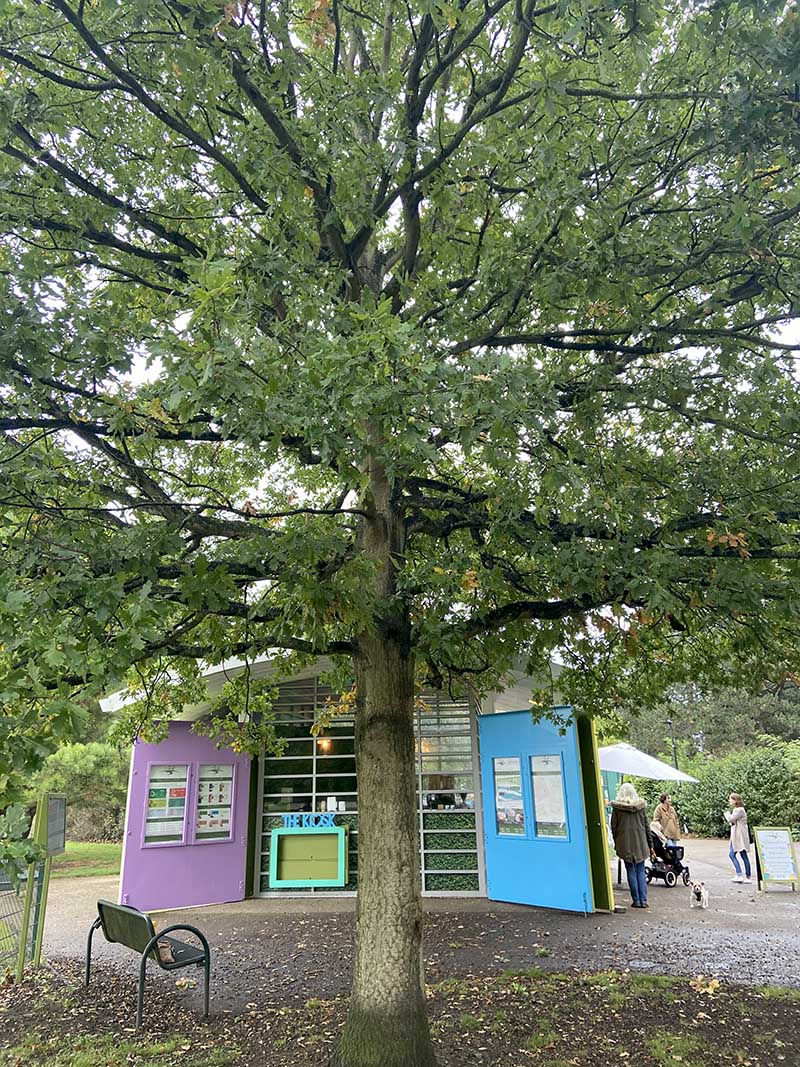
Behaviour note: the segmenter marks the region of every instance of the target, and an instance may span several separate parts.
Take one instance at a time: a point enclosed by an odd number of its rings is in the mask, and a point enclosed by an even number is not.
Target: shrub
[[[702,836],[728,836],[728,826],[721,814],[728,806],[728,797],[732,791],[741,794],[748,812],[750,826],[767,825],[788,826],[800,832],[800,744],[763,737],[761,745],[731,752],[724,757],[696,762],[689,772],[699,779],[697,784],[684,784],[637,779],[637,788],[648,803],[648,810],[651,814],[660,794],[666,791],[672,795],[682,823],[687,824],[689,830]]]
[[[64,793],[67,797],[68,836],[73,840],[112,841],[121,840],[126,800],[129,756],[107,742],[90,742],[64,745],[49,757],[31,784],[28,799],[34,804],[38,793],[47,791]]]

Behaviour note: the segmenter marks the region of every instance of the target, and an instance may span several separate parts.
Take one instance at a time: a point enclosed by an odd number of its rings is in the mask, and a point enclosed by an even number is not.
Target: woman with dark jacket
[[[622,859],[625,865],[634,908],[647,908],[647,881],[645,871],[645,861],[652,852],[652,837],[647,816],[645,801],[639,797],[633,785],[625,782],[620,788],[612,805],[611,830],[617,855]]]

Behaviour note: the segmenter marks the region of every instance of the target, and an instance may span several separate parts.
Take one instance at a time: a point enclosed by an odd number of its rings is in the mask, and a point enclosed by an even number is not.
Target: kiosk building
[[[355,893],[358,879],[358,803],[353,719],[336,715],[316,737],[310,731],[335,696],[323,683],[319,666],[280,683],[273,709],[276,732],[285,744],[281,753],[253,757],[222,748],[192,730],[193,723],[209,713],[211,699],[242,665],[228,664],[204,672],[210,701],[184,710],[182,717],[170,723],[168,737],[157,744],[138,740],[133,744],[119,901],[148,911],[294,893]],[[468,696],[454,698],[440,692],[427,693],[414,710],[421,887],[424,895],[477,896],[586,912],[613,907],[596,739],[590,718],[561,707],[556,718],[534,722],[530,709],[531,680],[517,673],[509,688],[475,706]],[[116,694],[102,702],[111,713],[131,698]],[[250,666],[255,676],[270,674],[270,663],[266,659]]]

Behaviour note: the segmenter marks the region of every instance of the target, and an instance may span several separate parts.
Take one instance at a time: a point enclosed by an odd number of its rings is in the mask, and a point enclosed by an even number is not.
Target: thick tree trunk
[[[419,864],[419,832],[415,792],[414,731],[414,668],[408,614],[394,596],[395,574],[404,549],[403,519],[393,510],[388,483],[373,469],[373,509],[364,534],[364,551],[376,564],[377,619],[375,628],[361,635],[356,662],[357,700],[355,738],[359,806],[357,937],[353,984],[347,1021],[333,1061],[334,1067],[436,1067],[426,1014],[422,970],[422,915]]]

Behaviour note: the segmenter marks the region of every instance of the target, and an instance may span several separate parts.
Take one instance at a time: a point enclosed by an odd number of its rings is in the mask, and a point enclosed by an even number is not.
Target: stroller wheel
[[[691,880],[690,877],[690,873],[688,868],[683,870],[682,875],[683,882],[685,886],[689,885]]]
[[[667,871],[665,875],[665,882],[668,887],[674,887],[677,881],[676,874],[672,871]]]

